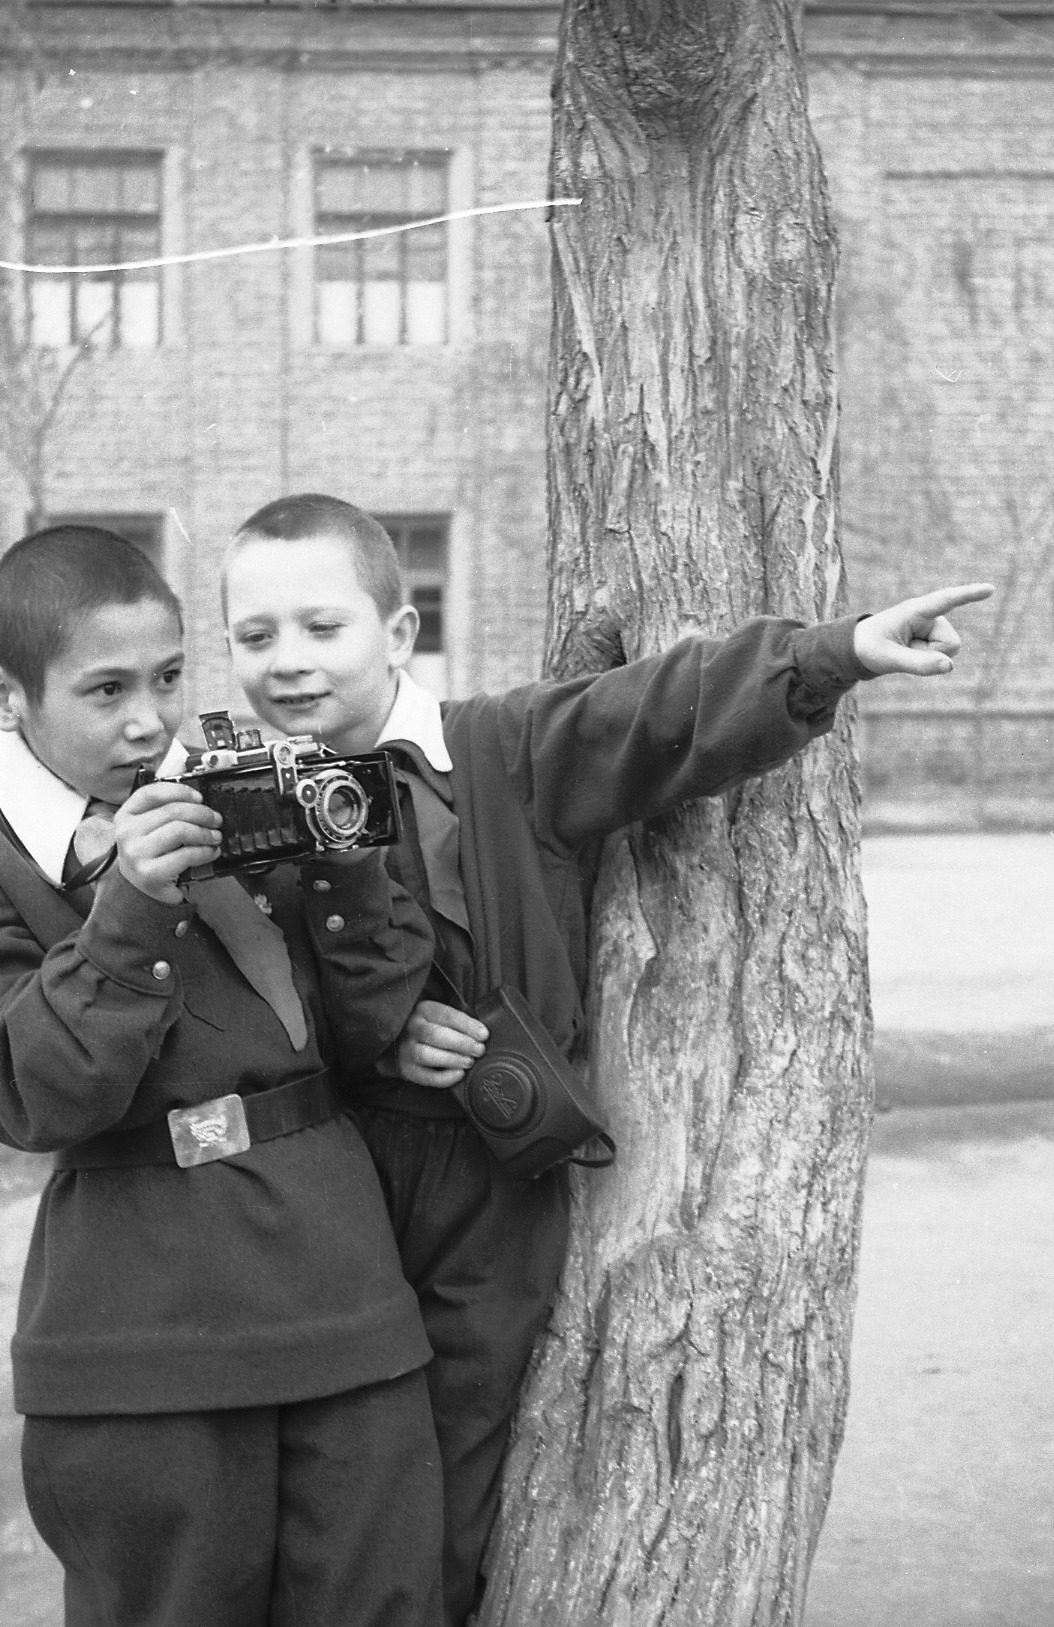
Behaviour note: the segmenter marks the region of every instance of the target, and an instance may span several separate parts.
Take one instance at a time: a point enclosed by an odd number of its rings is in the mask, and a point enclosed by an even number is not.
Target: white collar
[[[88,800],[69,786],[37,759],[19,733],[0,730],[0,809],[30,854],[52,882],[58,886],[74,830],[82,819]]]
[[[0,809],[31,856],[55,885],[61,884],[63,869],[73,835],[83,816],[89,800],[67,784],[39,761],[18,732],[0,730]],[[178,772],[187,754],[178,741],[173,742],[159,772]]]
[[[397,694],[390,713],[377,742],[378,748],[387,742],[406,741],[418,747],[434,770],[440,773],[450,773],[453,766],[444,738],[439,701],[403,670],[397,672]]]

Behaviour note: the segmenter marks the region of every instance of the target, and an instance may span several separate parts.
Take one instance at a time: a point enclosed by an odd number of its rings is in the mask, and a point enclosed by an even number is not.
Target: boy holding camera
[[[387,876],[377,853],[336,855],[276,872],[255,900],[233,875],[185,889],[180,878],[217,854],[220,820],[191,784],[161,780],[132,790],[138,770],[161,767],[181,719],[182,623],[178,600],[143,555],[119,536],[71,524],[23,538],[0,561],[0,1138],[16,1147],[56,1153],[30,1245],[12,1350],[16,1409],[27,1415],[22,1450],[27,1503],[38,1529],[63,1563],[69,1627],[294,1627],[437,1627],[442,1486],[423,1366],[430,1354],[413,1294],[404,1282],[376,1175],[360,1135],[343,1112],[332,1065],[359,1068],[385,1050],[404,1024],[433,952],[422,913]]]
[[[586,930],[577,859],[586,842],[698,796],[713,795],[781,763],[832,726],[838,700],[858,681],[886,671],[947,672],[959,642],[944,612],[992,591],[982,584],[931,595],[873,616],[809,628],[769,617],[749,622],[724,641],[688,637],[663,654],[597,675],[439,705],[407,677],[418,618],[403,596],[395,553],[384,531],[362,511],[328,496],[300,496],[269,503],[241,526],[226,557],[224,606],[235,671],[257,713],[285,733],[311,732],[340,752],[368,751],[383,743],[402,763],[405,840],[387,856],[390,870],[428,911],[438,947],[424,996],[391,1053],[359,1084],[360,1122],[382,1178],[407,1278],[416,1289],[435,1356],[427,1371],[443,1464],[445,1507],[444,1587],[447,1627],[463,1622],[479,1596],[481,1557],[498,1500],[502,1459],[522,1374],[563,1263],[568,1209],[565,1166],[517,1181],[491,1156],[448,1089],[485,1050],[488,1030],[469,1013],[499,984],[517,990],[565,1057],[583,1051]]]

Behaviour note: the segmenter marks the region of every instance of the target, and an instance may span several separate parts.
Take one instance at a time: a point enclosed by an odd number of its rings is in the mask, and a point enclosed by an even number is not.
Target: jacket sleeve
[[[312,861],[301,868],[303,910],[314,953],[326,1018],[345,1069],[357,1071],[369,1066],[398,1036],[423,990],[435,947],[428,918],[405,889],[389,879],[378,849],[354,851]]]
[[[633,821],[654,816],[690,798],[715,795],[780,764],[832,726],[839,698],[868,672],[853,654],[852,633],[857,616],[812,628],[767,617],[746,623],[722,642],[695,636],[682,640],[669,651],[596,676],[514,690],[499,703],[498,725],[504,759],[540,840],[570,850]]]
[[[174,927],[187,909],[161,904],[139,892],[114,870],[107,878],[83,927],[45,953],[5,895],[0,891],[0,1139],[23,1149],[45,1151],[67,1146],[113,1126],[123,1117],[147,1068],[182,1009],[181,983],[176,963]]]

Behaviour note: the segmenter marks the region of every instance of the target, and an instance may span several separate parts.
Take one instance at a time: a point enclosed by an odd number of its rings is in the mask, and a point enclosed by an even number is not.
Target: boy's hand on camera
[[[947,613],[963,605],[988,598],[994,590],[990,583],[975,583],[940,590],[908,600],[858,622],[854,630],[854,651],[860,662],[876,675],[900,672],[921,676],[944,674],[953,670],[953,658],[961,648],[961,639],[946,617]]]
[[[221,841],[222,816],[204,804],[199,793],[191,787],[159,779],[135,791],[115,814],[114,828],[118,851],[117,866],[124,878],[141,892],[163,903],[180,903],[182,896],[176,883],[185,870],[211,862]]]
[[[484,1053],[488,1030],[482,1023],[458,1009],[439,1002],[425,1000],[418,1003],[393,1049],[394,1053],[388,1065],[380,1070],[413,1083],[434,1088],[448,1088],[461,1080],[471,1065]]]

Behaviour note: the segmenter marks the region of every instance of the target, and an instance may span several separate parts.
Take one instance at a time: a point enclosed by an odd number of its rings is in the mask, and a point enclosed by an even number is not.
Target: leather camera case
[[[591,1167],[605,1167],[615,1159],[615,1145],[599,1117],[591,1097],[559,1049],[516,989],[501,985],[482,1001],[474,1013],[489,1029],[487,1051],[452,1090],[493,1155],[513,1177],[532,1179],[567,1159]],[[597,1157],[577,1157],[577,1150],[596,1137],[603,1150]]]

